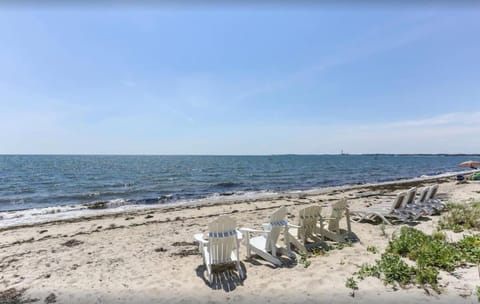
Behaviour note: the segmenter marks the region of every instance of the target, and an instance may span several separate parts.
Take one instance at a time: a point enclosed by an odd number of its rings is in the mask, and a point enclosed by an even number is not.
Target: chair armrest
[[[301,228],[301,226],[293,224],[288,223],[288,227],[297,228]]]
[[[203,234],[201,233],[199,233],[194,235],[195,240],[202,244],[206,244],[209,242],[203,238]]]
[[[238,240],[242,240],[243,236],[242,232],[238,229],[236,229],[237,238]]]
[[[238,229],[240,232],[256,232],[263,233],[266,231],[262,230],[254,229],[250,228],[246,228],[243,227]]]

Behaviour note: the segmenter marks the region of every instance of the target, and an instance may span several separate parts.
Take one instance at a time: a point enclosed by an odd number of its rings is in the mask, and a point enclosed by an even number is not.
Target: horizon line
[[[78,154],[74,153],[0,153],[0,156],[338,156],[361,156],[378,155],[401,156],[480,156],[478,153],[383,153],[378,153],[289,153],[267,154],[151,154],[147,153],[143,154],[134,154],[112,153],[82,153]]]

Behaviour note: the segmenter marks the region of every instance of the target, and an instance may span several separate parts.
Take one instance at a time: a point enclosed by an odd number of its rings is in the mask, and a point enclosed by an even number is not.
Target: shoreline
[[[40,208],[31,208],[18,210],[4,211],[0,212],[0,231],[10,228],[23,227],[53,222],[72,222],[98,218],[117,216],[124,214],[129,215],[151,210],[177,208],[190,208],[202,206],[237,204],[267,200],[272,200],[286,198],[295,199],[295,198],[312,196],[324,194],[330,192],[355,190],[365,188],[373,190],[376,189],[388,189],[392,190],[407,185],[411,187],[434,180],[441,180],[450,178],[459,174],[469,176],[476,172],[480,172],[480,170],[467,170],[469,171],[448,172],[430,176],[423,176],[375,183],[353,184],[316,188],[304,190],[290,190],[278,192],[270,192],[267,190],[264,192],[257,192],[251,197],[246,198],[241,195],[224,196],[220,195],[214,197],[210,196],[203,198],[185,201],[177,201],[168,203],[149,205],[131,205],[127,204],[116,207],[97,208],[94,206],[95,202],[86,204],[55,206]],[[15,215],[11,217],[7,217],[7,215]],[[55,210],[60,210],[65,209],[59,212]]]
[[[240,249],[241,264],[246,273],[246,279],[240,282],[233,280],[219,281],[219,286],[210,286],[206,283],[203,262],[193,237],[195,233],[206,232],[209,222],[221,215],[228,215],[235,219],[239,227],[260,228],[274,210],[282,206],[287,206],[289,222],[296,223],[299,209],[313,205],[321,205],[323,214],[329,214],[332,203],[346,196],[352,208],[359,208],[387,201],[392,202],[394,192],[406,190],[414,184],[419,186],[439,183],[439,198],[445,202],[466,202],[473,199],[480,201],[480,181],[459,184],[451,177],[428,177],[376,184],[358,185],[348,188],[323,189],[321,194],[296,193],[269,199],[261,199],[239,202],[228,202],[155,208],[4,228],[0,228],[0,290],[24,290],[24,299],[45,299],[54,294],[58,303],[149,303],[153,302],[180,303],[250,303],[254,300],[264,302],[269,300],[281,303],[299,303],[317,301],[321,298],[327,302],[340,303],[412,302],[417,303],[475,303],[476,295],[470,291],[480,284],[477,267],[460,268],[453,274],[441,271],[441,294],[419,288],[393,289],[374,277],[359,282],[355,298],[351,297],[344,283],[364,263],[371,263],[380,257],[380,253],[374,254],[366,249],[373,245],[381,252],[387,247],[389,239],[404,225],[383,226],[371,223],[351,223],[353,231],[360,240],[342,249],[336,249],[324,255],[310,258],[311,264],[307,269],[298,262],[282,267],[274,267],[259,258],[247,260],[244,244]],[[430,216],[416,223],[414,227],[430,234],[435,231],[440,216]]]

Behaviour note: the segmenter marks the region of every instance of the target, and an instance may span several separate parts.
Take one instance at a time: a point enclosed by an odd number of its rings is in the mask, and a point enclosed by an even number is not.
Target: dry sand
[[[457,184],[451,178],[439,179],[330,189],[314,194],[283,195],[277,198],[194,206],[164,207],[118,214],[0,229],[0,290],[4,291],[0,299],[0,303],[20,303],[36,300],[40,303],[123,303],[258,302],[294,303],[311,302],[374,303],[378,302],[477,303],[474,287],[480,285],[479,270],[475,267],[457,269],[453,275],[442,271],[440,282],[442,293],[438,294],[431,290],[415,287],[395,290],[374,277],[359,281],[359,289],[353,298],[344,282],[365,262],[372,262],[381,256],[366,251],[367,246],[373,245],[382,250],[387,246],[389,237],[402,225],[386,226],[383,234],[381,225],[369,223],[352,223],[352,231],[361,239],[350,247],[330,251],[327,255],[312,257],[310,267],[306,268],[301,264],[291,263],[285,267],[275,268],[259,258],[246,261],[244,245],[241,249],[242,264],[248,276],[241,282],[233,271],[219,273],[213,286],[207,284],[202,259],[193,240],[193,234],[205,231],[208,223],[219,215],[228,214],[235,218],[240,226],[258,228],[277,207],[287,205],[290,220],[295,223],[298,209],[314,204],[322,204],[326,215],[331,204],[340,198],[348,197],[351,208],[357,208],[393,198],[392,194],[415,185],[420,186],[440,182],[439,195],[443,201],[465,202],[472,199],[480,200],[480,182]],[[429,233],[435,229],[439,216],[432,216],[415,223],[417,228]],[[23,292],[22,298],[14,292]]]

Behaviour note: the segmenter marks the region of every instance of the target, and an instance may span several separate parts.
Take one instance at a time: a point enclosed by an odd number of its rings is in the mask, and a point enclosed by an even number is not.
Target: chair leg
[[[376,213],[374,214],[376,215],[382,219],[383,221],[384,222],[389,225],[393,225],[391,222],[386,219],[383,215]]]
[[[323,218],[320,218],[319,222],[320,222],[319,232],[321,237],[321,240],[324,241],[325,241],[324,228],[324,222]]]
[[[288,232],[288,228],[289,227],[285,226],[284,235],[285,246],[286,248],[287,254],[290,258],[292,255],[292,254],[290,246],[290,242],[289,237],[290,239],[290,233]]]
[[[208,279],[210,286],[213,282],[213,278],[211,266],[212,265],[206,264],[207,271],[208,275]]]
[[[246,249],[247,259],[250,259],[251,257],[251,247],[249,239],[250,239],[250,235],[247,231],[246,236],[246,241],[245,239],[246,245]]]
[[[289,236],[288,238],[289,242],[289,245],[288,243],[287,248],[292,244],[294,246],[300,251],[303,253],[306,253],[307,251],[307,249],[305,247],[300,241],[295,238],[288,232]]]
[[[351,229],[350,214],[349,209],[346,209],[345,214],[347,222],[347,230],[350,238],[351,233],[352,233]]]
[[[237,270],[240,278],[242,280],[244,279],[244,275],[242,270],[241,267],[239,260],[237,260],[236,263]]]
[[[265,260],[277,266],[281,266],[282,264],[282,262],[275,256],[269,254],[263,251],[259,250],[257,251],[256,249],[255,253]]]

